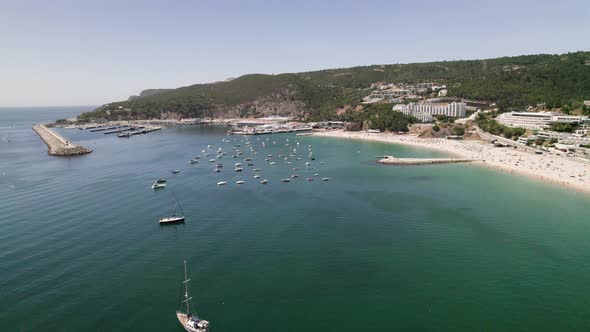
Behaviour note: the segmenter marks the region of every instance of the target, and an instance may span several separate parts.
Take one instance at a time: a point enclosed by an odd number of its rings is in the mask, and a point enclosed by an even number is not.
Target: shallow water
[[[83,109],[0,109],[0,331],[30,331],[41,328],[50,331],[126,331],[130,330],[181,331],[174,314],[181,294],[182,260],[188,260],[196,312],[213,323],[211,331],[361,331],[586,330],[590,324],[590,287],[587,281],[590,270],[590,219],[588,215],[589,195],[476,166],[455,164],[412,167],[377,166],[373,156],[388,154],[417,157],[443,156],[438,152],[380,143],[281,134],[248,138],[257,154],[248,151],[243,137],[223,135],[224,128],[191,126],[175,127],[127,139],[79,130],[59,130],[65,137],[95,150],[89,155],[70,158],[48,157],[46,147],[29,127],[34,122],[72,116]],[[189,165],[189,159],[207,149],[208,143],[229,153],[221,159],[223,171],[215,174],[206,156],[196,165]],[[174,204],[173,194],[178,198],[187,217],[186,224],[162,227],[156,223]],[[168,187],[154,192],[149,186],[160,176],[168,179]],[[295,148],[300,159],[278,160],[278,154],[288,155]],[[308,144],[317,159],[306,169]],[[252,168],[259,168],[268,185],[260,185]],[[238,158],[230,158],[235,143],[244,154]],[[294,173],[301,175],[287,184],[279,181]],[[233,163],[242,162],[244,172],[233,172]],[[277,165],[269,165],[263,159],[270,153]],[[245,157],[251,157],[255,166],[246,166]],[[227,186],[216,186],[217,181],[228,181]],[[178,168],[181,172],[174,176],[169,171]],[[309,183],[305,177],[320,175]]]

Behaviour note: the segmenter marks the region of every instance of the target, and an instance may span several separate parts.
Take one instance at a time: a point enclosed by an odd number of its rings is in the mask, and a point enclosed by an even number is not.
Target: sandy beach
[[[493,168],[509,173],[529,176],[543,181],[566,186],[578,190],[590,193],[590,162],[566,157],[545,154],[539,155],[509,148],[498,148],[484,141],[470,141],[450,140],[439,138],[421,138],[411,135],[398,135],[386,133],[374,133],[339,131],[328,131],[324,132],[315,132],[314,136],[334,137],[352,139],[358,139],[406,145],[436,150],[450,154],[456,157],[484,160],[471,163]]]

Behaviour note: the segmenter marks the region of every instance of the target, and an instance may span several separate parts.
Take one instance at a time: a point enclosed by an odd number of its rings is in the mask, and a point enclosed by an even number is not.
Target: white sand
[[[546,154],[540,155],[510,148],[498,148],[487,142],[479,141],[450,140],[439,138],[421,138],[411,135],[399,135],[384,133],[351,132],[343,131],[314,132],[314,136],[321,136],[357,139],[407,145],[436,150],[454,155],[458,157],[465,158],[485,160],[480,162],[473,162],[473,164],[487,166],[513,174],[525,175],[548,182],[563,185],[590,193],[590,162],[583,160]]]

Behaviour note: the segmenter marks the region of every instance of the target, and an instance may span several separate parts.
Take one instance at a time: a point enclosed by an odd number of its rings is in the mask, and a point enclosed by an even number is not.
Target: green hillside
[[[582,100],[590,100],[590,52],[577,52],[560,55],[532,55],[479,60],[448,61],[425,63],[377,65],[290,74],[270,75],[255,74],[242,76],[233,80],[208,84],[200,84],[174,89],[146,90],[141,95],[126,101],[116,102],[101,106],[95,111],[82,114],[79,119],[86,120],[93,118],[122,119],[135,119],[158,118],[164,113],[172,113],[186,117],[222,116],[234,109],[239,109],[238,116],[244,116],[279,113],[281,103],[292,103],[301,109],[301,114],[308,119],[322,119],[335,118],[337,109],[346,105],[355,105],[360,103],[362,97],[370,94],[369,85],[374,82],[414,82],[435,80],[448,85],[449,95],[472,99],[495,101],[502,110],[521,109],[526,106],[544,102],[550,107],[560,107],[568,104],[570,108],[580,107]]]

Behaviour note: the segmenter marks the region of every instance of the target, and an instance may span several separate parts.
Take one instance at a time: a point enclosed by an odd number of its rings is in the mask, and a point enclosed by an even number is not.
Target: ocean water
[[[184,260],[188,260],[194,306],[198,314],[211,322],[211,331],[587,331],[590,327],[590,195],[471,165],[441,165],[410,167],[377,166],[373,156],[387,154],[422,157],[437,156],[441,153],[401,146],[286,134],[245,138],[224,135],[225,128],[191,126],[173,127],[128,139],[80,130],[59,130],[65,137],[95,150],[90,155],[68,158],[48,157],[46,147],[30,128],[33,123],[76,115],[86,108],[0,109],[0,331],[182,331],[174,315],[179,305]],[[208,156],[191,166],[187,160],[208,150],[207,145],[227,151],[222,172],[214,173]],[[156,220],[168,214],[176,196],[188,220],[180,225],[159,227]],[[159,177],[168,178],[168,187],[154,192],[149,186]],[[309,145],[316,159],[309,170],[305,166]],[[270,183],[262,185],[253,177],[255,167]],[[289,155],[295,149],[300,159],[280,160],[278,154]],[[244,154],[233,160],[231,148],[237,144]],[[286,184],[279,181],[295,173],[301,176]],[[233,172],[235,162],[244,163],[244,172]],[[263,159],[270,153],[277,165],[270,165]],[[317,173],[320,177],[309,183],[305,178]],[[251,157],[255,166],[246,166],[245,157]],[[246,140],[250,141],[256,154],[247,149]],[[226,186],[216,186],[217,181],[228,181]]]

